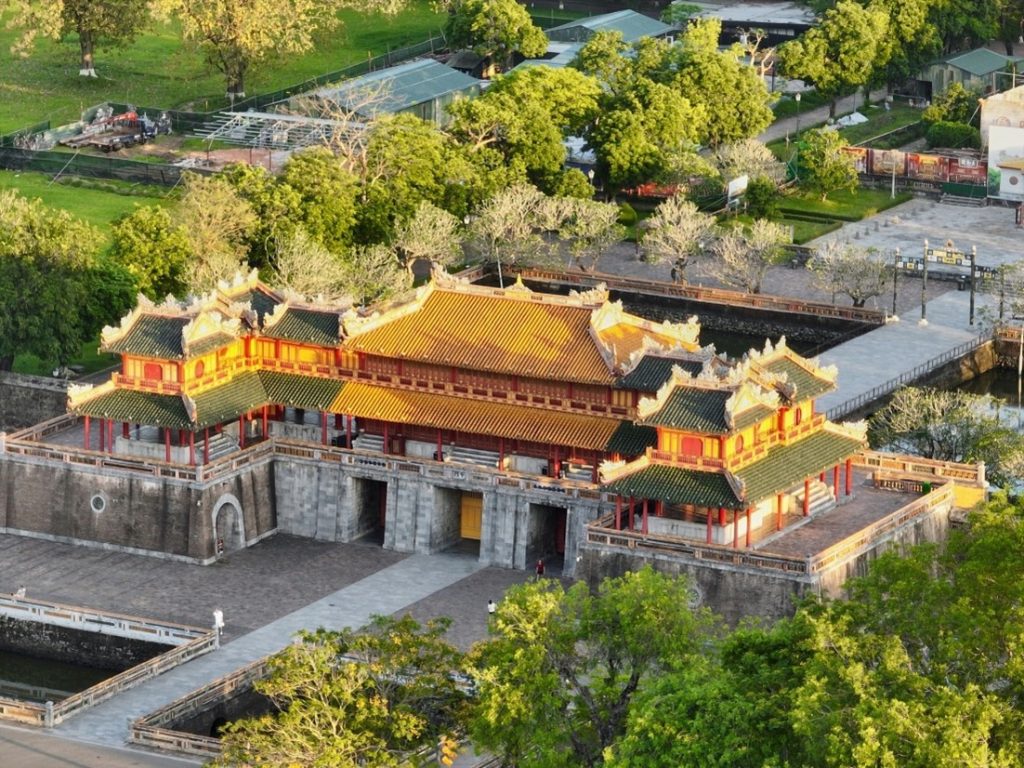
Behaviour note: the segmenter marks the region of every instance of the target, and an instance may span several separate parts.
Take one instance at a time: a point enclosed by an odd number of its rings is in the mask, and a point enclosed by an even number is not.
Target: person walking
[[[497,605],[493,599],[489,599],[487,606],[488,614],[491,618],[496,613]]]
[[[536,567],[536,575],[538,579],[544,577],[545,571],[545,567],[543,559],[538,559]]]

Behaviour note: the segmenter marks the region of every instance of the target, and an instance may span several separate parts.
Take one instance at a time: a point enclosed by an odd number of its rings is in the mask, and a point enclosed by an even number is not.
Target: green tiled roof
[[[735,472],[745,485],[746,496],[750,503],[755,503],[774,494],[785,490],[800,482],[807,477],[816,475],[844,460],[863,446],[856,439],[826,430],[820,430],[794,444],[773,448],[763,459]]]
[[[72,411],[82,415],[177,429],[192,428],[182,397],[178,395],[166,395],[122,389],[117,389],[79,403]]]
[[[691,504],[710,507],[740,508],[744,505],[736,496],[724,474],[655,464],[651,465],[605,485],[603,490],[626,497],[656,499],[675,504]]]
[[[158,315],[142,314],[135,322],[126,334],[103,350],[112,353],[124,353],[146,357],[166,359],[179,359],[183,357],[182,338],[182,329],[192,320],[187,317],[167,317]]]
[[[825,379],[817,377],[802,366],[787,358],[781,358],[764,366],[765,369],[774,374],[786,374],[789,382],[796,386],[795,401],[801,401],[817,397],[827,392],[832,391],[835,387],[834,383]]]
[[[199,394],[195,396],[196,414],[195,428],[202,428],[229,421],[255,408],[268,404],[267,394],[261,382],[260,374],[249,371],[235,376],[230,382]]]
[[[683,360],[649,355],[645,355],[631,372],[617,380],[614,386],[620,389],[627,389],[645,392],[656,392],[671,376],[671,372],[674,365],[679,365],[683,370],[695,375],[702,370],[703,362],[692,360]]]
[[[730,428],[726,421],[725,402],[734,394],[728,390],[721,390],[685,387],[677,387],[668,397],[660,409],[643,420],[644,425],[657,425],[706,433],[720,433],[729,432]]]
[[[331,379],[311,377],[297,374],[269,371],[261,371],[259,375],[268,400],[272,403],[306,409],[327,410],[342,389],[344,382]]]
[[[272,313],[275,307],[279,304],[278,300],[271,295],[260,289],[253,289],[237,297],[236,301],[243,304],[248,304],[257,314],[258,320],[261,324],[265,316]]]
[[[335,345],[339,342],[340,332],[339,313],[289,307],[283,317],[265,330],[265,335],[270,337],[317,344],[323,346]]]
[[[216,333],[189,344],[187,352],[188,357],[197,357],[226,346],[232,343],[237,338],[227,333]]]
[[[657,430],[652,427],[636,425],[632,422],[623,421],[610,438],[606,451],[613,453],[617,453],[627,456],[634,456],[644,453],[647,447],[657,445]]]
[[[734,417],[734,424],[733,429],[737,431],[754,425],[770,417],[776,410],[768,405],[760,404],[756,404]]]
[[[1004,70],[1011,62],[1021,61],[1015,57],[1011,57],[985,48],[980,48],[954,55],[945,59],[948,64],[968,72],[976,76],[984,76],[996,71]]]

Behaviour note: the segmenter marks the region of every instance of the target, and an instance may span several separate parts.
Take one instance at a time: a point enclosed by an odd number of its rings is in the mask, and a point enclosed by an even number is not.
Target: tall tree
[[[865,8],[853,0],[840,0],[834,7],[826,12],[822,22],[798,39],[784,44],[778,48],[778,59],[785,74],[811,82],[822,95],[830,99],[830,117],[835,117],[837,98],[844,92],[868,84],[877,70],[885,64],[888,17],[884,10],[873,7]]]
[[[256,216],[256,222],[247,237],[249,263],[258,268],[266,266],[279,243],[290,240],[296,233],[302,216],[303,201],[299,193],[279,177],[268,172],[265,168],[244,163],[232,163],[219,176],[230,184],[241,198],[249,204]]]
[[[797,163],[801,186],[820,195],[822,200],[826,200],[829,193],[842,190],[854,191],[857,187],[859,182],[852,155],[842,151],[848,145],[848,141],[836,131],[825,128],[805,132],[798,147]]]
[[[557,580],[542,580],[510,589],[491,621],[491,637],[477,646],[469,665],[478,690],[468,729],[474,744],[497,754],[508,765],[527,765],[548,768],[602,765],[604,752],[623,734],[632,698],[644,682],[701,654],[714,625],[706,614],[688,609],[688,580],[661,576],[648,568],[603,581],[595,595],[584,582],[565,590]]]
[[[647,228],[642,241],[642,248],[646,259],[653,263],[671,262],[674,280],[683,281],[686,268],[692,258],[700,254],[709,241],[715,226],[714,216],[701,212],[695,204],[686,199],[684,195],[678,194],[662,202],[646,223]]]
[[[298,220],[305,229],[308,235],[335,253],[341,253],[352,240],[352,231],[356,218],[357,179],[342,167],[338,159],[327,148],[315,147],[293,154],[285,165],[279,182],[287,185],[299,196]]]
[[[342,261],[344,272],[344,285],[345,292],[355,298],[363,307],[375,301],[387,299],[409,288],[412,282],[410,273],[402,266],[395,250],[392,246],[380,243],[368,245],[358,245],[351,248],[345,255]]]
[[[581,269],[596,270],[601,255],[613,244],[622,240],[625,230],[617,221],[621,213],[618,205],[586,199],[563,197],[563,215],[558,231],[558,236],[561,241],[568,243],[568,249],[572,262]]]
[[[935,0],[858,0],[862,5],[883,11],[888,19],[887,32],[879,48],[879,54],[885,65],[876,69],[869,85],[885,84],[890,92],[918,73],[924,65],[939,53],[941,44],[936,25],[931,22],[931,12],[939,3]]]
[[[767,178],[777,184],[785,180],[786,168],[784,163],[780,162],[766,145],[755,139],[747,139],[719,146],[714,153],[713,162],[725,182],[746,174],[750,179]]]
[[[455,675],[461,665],[461,654],[441,637],[450,622],[437,619],[422,627],[409,616],[400,619],[376,617],[365,631],[305,632],[270,660],[270,676],[254,684],[258,691],[273,701],[277,711],[261,717],[239,719],[230,724],[223,735],[224,751],[215,764],[222,766],[249,765],[334,766],[341,768],[397,768],[408,763],[407,756],[416,749],[437,744],[440,738],[453,733],[464,717],[465,693],[459,688]]]
[[[692,104],[703,107],[706,117],[700,128],[699,142],[712,147],[754,137],[763,131],[773,120],[773,113],[768,106],[771,96],[764,82],[753,67],[741,60],[741,52],[733,49],[721,51],[717,48],[722,22],[716,18],[691,22],[680,44],[673,47],[675,76],[671,81]]]
[[[498,192],[478,210],[469,225],[469,244],[487,260],[492,260],[497,264],[500,284],[504,284],[502,265],[519,262],[528,262],[545,253],[544,243],[540,235],[542,208],[545,200],[544,195],[529,184],[520,184]]]
[[[130,43],[151,19],[150,7],[145,3],[134,0],[9,0],[14,12],[8,21],[8,26],[22,28],[23,34],[11,49],[25,56],[32,49],[35,39],[40,36],[62,41],[72,35],[77,37],[80,53],[79,76],[96,77],[94,54],[97,48]]]
[[[449,18],[447,28],[450,45],[454,48],[471,48],[482,56],[493,56],[497,64],[504,68],[510,64],[514,53],[518,53],[527,58],[538,58],[547,51],[547,37],[541,29],[535,25],[526,8],[515,0],[449,0]]]
[[[81,344],[100,329],[84,323],[86,307],[92,300],[87,291],[89,274],[95,266],[95,256],[99,243],[99,234],[94,228],[63,211],[46,207],[38,200],[28,200],[13,190],[0,190],[0,370],[10,370],[16,354],[30,353],[62,365],[79,352]]]
[[[183,298],[187,289],[187,273],[192,254],[188,232],[182,225],[175,223],[165,208],[158,206],[144,206],[118,219],[113,226],[112,258],[126,269],[134,278],[138,291],[154,301],[159,301],[171,294]]]
[[[769,267],[779,262],[784,254],[782,246],[790,241],[790,234],[781,224],[758,218],[748,227],[723,233],[708,247],[704,267],[709,273],[726,284],[751,293],[760,293],[763,281]]]
[[[213,289],[220,280],[230,279],[238,270],[247,270],[248,239],[257,222],[256,216],[250,204],[239,196],[228,182],[221,178],[188,173],[184,177],[182,200],[174,211],[173,221],[187,232],[192,259],[187,270],[188,288],[193,292],[202,293]]]
[[[275,285],[291,290],[305,297],[319,297],[328,301],[341,303],[350,296],[348,281],[349,273],[340,257],[309,236],[300,226],[287,238],[277,241],[271,260]]]
[[[416,209],[413,215],[404,221],[396,228],[395,245],[402,257],[407,270],[411,272],[414,264],[418,260],[428,261],[435,268],[444,268],[457,263],[463,258],[462,242],[463,236],[460,227],[460,222],[454,216],[424,200]]]
[[[273,56],[292,56],[304,53],[313,48],[318,32],[335,27],[339,22],[337,11],[343,8],[353,8],[367,13],[380,12],[394,14],[404,6],[403,0],[241,0],[153,0],[163,16],[174,14],[180,21],[183,38],[197,44],[205,53],[211,65],[225,75],[227,96],[233,100],[245,96],[245,78],[250,71]]]
[[[855,307],[863,307],[868,299],[881,295],[885,292],[892,277],[893,266],[875,248],[862,248],[830,239],[816,250],[814,257],[807,264],[818,287],[832,293],[833,304],[837,293],[844,294],[852,300]]]

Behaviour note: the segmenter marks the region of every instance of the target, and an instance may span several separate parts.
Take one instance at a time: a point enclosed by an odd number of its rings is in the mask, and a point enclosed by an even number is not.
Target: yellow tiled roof
[[[574,306],[561,301],[548,302],[456,291],[434,290],[424,301],[421,308],[345,340],[344,347],[369,354],[423,361],[469,369],[555,380],[607,384],[615,378],[591,332],[592,306]]]
[[[329,408],[331,412],[353,415],[358,418],[388,421],[477,434],[483,434],[538,443],[598,450],[604,450],[621,422],[613,419],[543,410],[531,407],[475,400],[450,396],[393,389],[362,383],[347,383]]]

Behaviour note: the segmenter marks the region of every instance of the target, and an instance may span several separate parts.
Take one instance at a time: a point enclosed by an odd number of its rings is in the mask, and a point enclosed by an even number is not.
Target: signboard
[[[874,149],[871,154],[871,173],[881,175],[891,175],[895,171],[895,176],[902,176],[906,175],[906,153],[896,150],[882,150]]]
[[[910,178],[941,182],[946,180],[948,175],[948,158],[940,155],[936,155],[913,153],[907,153],[907,174]]]
[[[989,132],[988,181],[988,196],[1006,200],[1024,201],[1024,128],[992,125]]]
[[[727,192],[727,196],[730,201],[742,195],[747,189],[749,181],[748,175],[743,175],[728,181]]]

